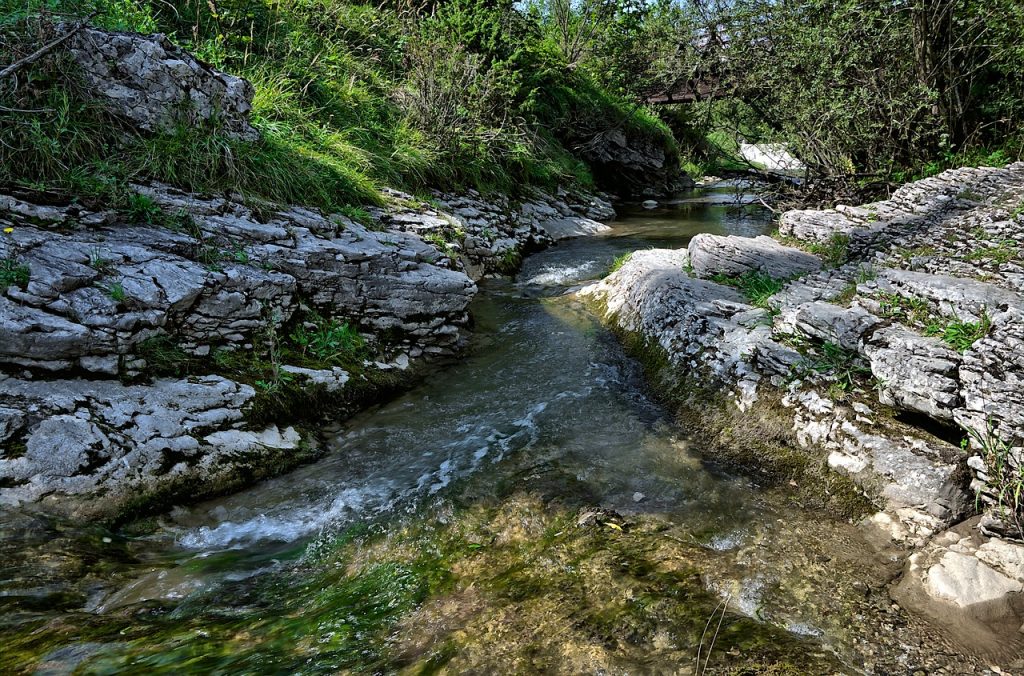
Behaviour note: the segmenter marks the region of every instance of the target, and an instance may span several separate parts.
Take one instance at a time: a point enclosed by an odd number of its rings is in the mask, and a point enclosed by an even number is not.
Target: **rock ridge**
[[[1020,481],[1024,451],[1024,267],[1019,246],[1024,240],[1024,162],[1001,168],[956,169],[901,187],[890,199],[863,206],[785,213],[780,220],[780,242],[708,235],[693,238],[687,250],[638,250],[611,276],[580,291],[583,298],[597,302],[612,325],[657,344],[666,356],[670,372],[716,383],[739,411],[761,409],[781,393],[781,407],[773,412],[791,431],[809,459],[851,479],[882,510],[870,521],[898,542],[919,548],[975,512],[976,494],[987,508],[977,538],[1024,538],[1007,507],[1006,481]],[[975,560],[947,568],[981,574],[995,585],[986,590],[951,580],[949,570],[933,569],[956,558],[936,554],[914,560],[913,579],[941,581],[924,590],[925,597],[952,602],[961,609],[993,594],[1017,593],[1024,578],[1024,557],[1009,572],[989,573],[973,547],[957,553]],[[744,275],[755,274],[778,278],[780,291],[755,303],[742,295]],[[1024,552],[1024,547],[1007,542],[1011,551]]]

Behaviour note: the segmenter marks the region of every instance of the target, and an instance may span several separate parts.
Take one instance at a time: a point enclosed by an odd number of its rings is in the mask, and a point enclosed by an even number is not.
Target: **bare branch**
[[[0,80],[7,78],[22,68],[35,62],[65,42],[79,32],[90,21],[99,14],[99,11],[95,11],[84,19],[78,22],[64,34],[50,42],[31,54],[11,64],[0,71]]]

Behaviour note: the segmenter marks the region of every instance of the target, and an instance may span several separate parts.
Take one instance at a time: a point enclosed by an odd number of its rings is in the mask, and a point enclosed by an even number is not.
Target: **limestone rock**
[[[688,250],[692,267],[697,276],[706,279],[716,274],[738,276],[751,271],[755,271],[777,279],[787,279],[820,269],[821,261],[815,256],[795,248],[783,246],[770,237],[760,236],[753,238],[699,234],[690,241]]]
[[[796,440],[811,453],[822,453],[834,470],[852,478],[888,515],[899,531],[919,542],[962,518],[975,502],[969,486],[971,468],[983,502],[995,499],[983,462],[967,467],[967,452],[932,433],[954,424],[981,432],[992,426],[997,437],[1012,445],[1010,465],[1024,435],[1024,294],[1024,266],[1013,243],[1024,240],[1024,219],[1015,211],[1024,198],[1024,162],[1002,168],[958,169],[902,187],[888,200],[858,207],[840,206],[830,210],[790,212],[782,216],[781,234],[809,241],[829,241],[839,234],[849,241],[849,261],[833,269],[820,269],[816,258],[768,239],[697,235],[687,251],[638,251],[615,274],[580,292],[605,304],[608,318],[622,328],[661,345],[678,371],[712,382],[729,391],[740,410],[756,404],[768,388],[785,388],[781,403],[790,410]],[[752,269],[780,278],[803,274],[772,297],[773,315],[750,307],[734,290],[699,280],[719,273],[736,277]],[[894,416],[877,404],[935,419],[937,426],[919,425],[913,416]],[[948,337],[955,332],[980,332],[968,348]]]
[[[856,351],[861,348],[863,339],[882,323],[881,319],[860,307],[843,308],[831,303],[819,301],[794,305],[786,304],[775,324],[781,330],[804,335],[822,342],[831,342],[847,350]]]
[[[616,192],[623,197],[638,196],[661,196],[670,195],[693,185],[693,180],[678,169],[678,162],[667,156],[666,151],[657,140],[616,128],[602,133],[583,145],[582,155],[590,166],[597,182],[604,189]]]
[[[555,196],[538,190],[517,206],[502,196],[494,196],[485,200],[473,190],[463,196],[435,192],[436,205],[416,204],[414,197],[389,189],[387,195],[400,206],[373,210],[374,217],[387,228],[414,233],[439,247],[437,263],[462,270],[475,280],[494,272],[510,272],[517,264],[523,252],[545,246],[554,241],[566,238],[601,234],[611,230],[602,222],[614,220],[615,212],[610,203],[601,197],[577,192],[561,191]]]
[[[259,218],[241,203],[222,198],[203,198],[160,186],[135,186],[169,214],[188,214],[195,233],[123,223],[85,230],[46,232],[24,224],[0,241],[0,257],[16,258],[29,269],[29,281],[24,291],[12,286],[0,299],[0,361],[52,371],[80,367],[106,374],[118,371],[117,362],[137,359],[141,344],[157,335],[169,335],[186,351],[202,356],[217,348],[240,349],[269,327],[281,327],[293,317],[303,301],[328,316],[357,322],[369,331],[392,331],[418,344],[450,351],[458,341],[476,285],[463,273],[432,264],[438,252],[415,235],[399,232],[379,233],[350,221],[294,207]]]
[[[77,516],[110,513],[139,495],[180,482],[187,482],[197,494],[240,468],[256,471],[268,452],[295,451],[300,440],[295,430],[242,430],[243,412],[255,395],[253,389],[215,375],[181,380],[158,380],[149,385],[125,386],[116,381],[61,380],[29,381],[0,376],[2,399],[20,412],[16,431],[24,438],[26,451],[19,457],[0,457],[0,479],[6,486],[0,493],[3,505],[60,496],[59,511],[71,511]]]
[[[101,102],[112,112],[130,121],[144,131],[162,131],[177,125],[217,124],[226,135],[252,141],[260,136],[248,121],[254,89],[247,80],[215,70],[176,46],[163,34],[147,35],[114,32],[88,27],[76,34],[69,42],[68,50],[74,59],[91,95]]]
[[[954,410],[960,403],[958,372],[960,356],[939,339],[924,337],[896,326],[881,329],[873,334],[865,350],[870,362],[873,375],[880,381],[881,402],[924,413],[938,419],[952,419]]]

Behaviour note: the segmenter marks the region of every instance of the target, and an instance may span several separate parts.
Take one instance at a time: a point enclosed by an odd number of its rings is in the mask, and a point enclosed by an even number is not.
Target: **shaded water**
[[[515,280],[489,280],[474,306],[475,334],[470,356],[402,397],[327,431],[331,452],[321,461],[225,498],[189,507],[121,532],[73,529],[29,515],[5,513],[0,568],[0,634],[9,670],[46,673],[163,670],[244,672],[423,671],[672,673],[700,672],[695,653],[704,649],[710,670],[776,664],[777,673],[810,673],[864,668],[866,659],[847,630],[854,613],[886,613],[884,601],[849,587],[851,578],[876,588],[891,571],[867,554],[850,527],[795,508],[786,489],[766,489],[702,462],[668,414],[646,394],[640,372],[596,319],[565,291],[585,280],[601,277],[618,254],[651,246],[683,247],[698,231],[753,236],[771,227],[754,208],[723,205],[731,190],[705,191],[663,209],[625,215],[608,236],[568,241],[528,258]]]

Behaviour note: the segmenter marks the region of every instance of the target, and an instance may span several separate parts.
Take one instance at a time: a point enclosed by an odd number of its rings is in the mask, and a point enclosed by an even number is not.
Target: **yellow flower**
[[[6,228],[2,231],[6,234],[10,234],[13,233],[14,229],[13,227],[9,227],[7,228]]]

